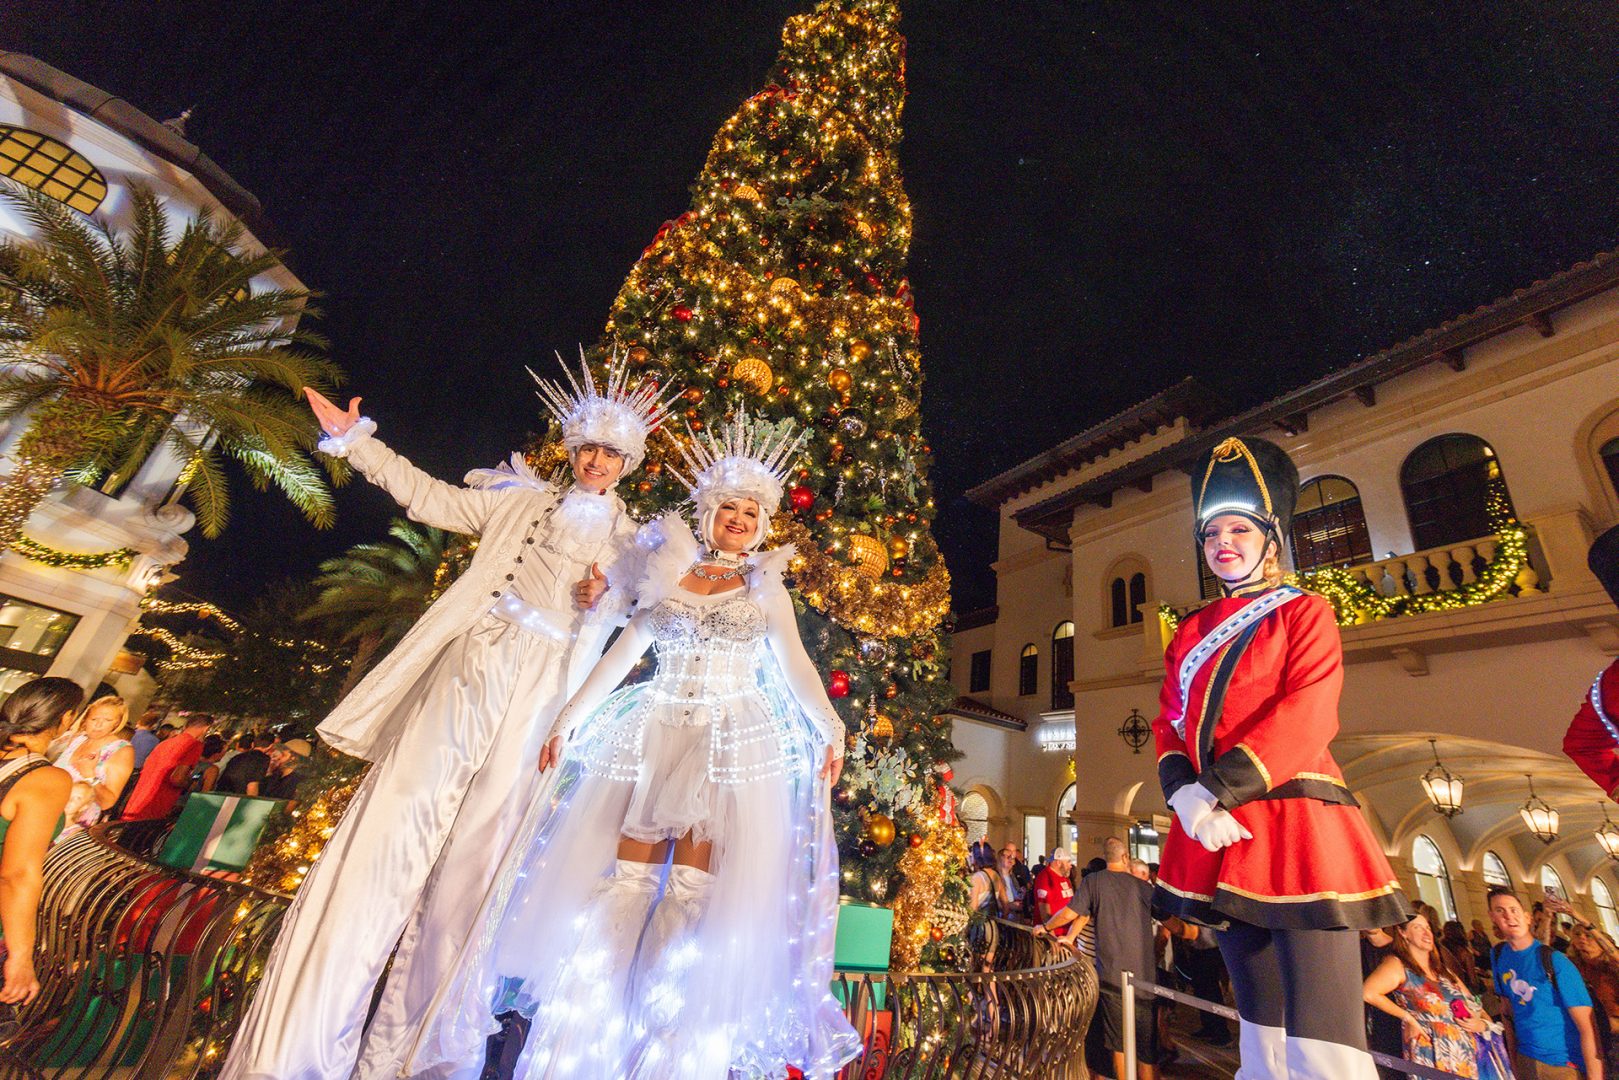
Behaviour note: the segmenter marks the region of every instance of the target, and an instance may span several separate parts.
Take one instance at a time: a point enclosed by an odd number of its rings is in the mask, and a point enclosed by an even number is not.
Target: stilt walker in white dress
[[[798,444],[789,429],[741,418],[693,440],[688,452],[702,544],[673,513],[645,529],[646,560],[634,618],[560,715],[541,761],[548,779],[487,900],[485,928],[425,1021],[405,1076],[474,1077],[491,1016],[513,1008],[534,1019],[517,1077],[593,1080],[714,1080],[785,1077],[790,1064],[813,1080],[825,1080],[859,1051],[859,1040],[829,992],[839,876],[828,802],[842,760],[844,728],[799,638],[793,603],[781,579],[792,549],[759,550]],[[612,691],[650,647],[658,660],[651,681]]]
[[[298,891],[220,1076],[224,1080],[333,1080],[395,1076],[423,1008],[437,993],[475,926],[478,907],[539,784],[536,764],[555,715],[600,655],[608,634],[626,613],[636,526],[612,488],[644,458],[646,439],[668,412],[661,386],[634,383],[621,359],[612,361],[605,386],[599,390],[581,356],[582,375],[564,387],[541,381],[541,397],[560,424],[575,482],[563,491],[537,477],[518,454],[498,469],[473,471],[462,488],[435,480],[383,445],[354,400],[346,413],[311,391],[310,402],[328,436],[319,449],[343,458],[396,499],[414,520],[481,539],[468,569],[318,729],[328,744],[375,763]],[[391,954],[394,963],[370,1026],[366,1012]]]

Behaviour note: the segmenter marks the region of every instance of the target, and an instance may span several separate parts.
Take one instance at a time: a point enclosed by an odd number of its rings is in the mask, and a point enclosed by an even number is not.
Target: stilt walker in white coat
[[[414,520],[481,539],[470,566],[399,644],[328,717],[318,731],[331,746],[375,763],[291,906],[219,1080],[333,1080],[395,1076],[414,1029],[410,1022],[436,994],[471,932],[480,903],[539,782],[538,757],[553,718],[598,658],[610,630],[625,614],[636,573],[631,555],[637,526],[612,488],[644,458],[646,439],[668,413],[668,397],[657,384],[634,383],[621,358],[611,362],[605,387],[599,390],[581,356],[582,375],[563,386],[541,381],[541,396],[561,428],[575,483],[563,491],[537,477],[518,454],[498,469],[473,471],[462,488],[433,479],[381,443],[354,399],[346,413],[310,390],[310,403],[327,435],[319,449],[342,458],[396,499]],[[367,1011],[390,954],[395,959],[375,1015],[367,1027]]]

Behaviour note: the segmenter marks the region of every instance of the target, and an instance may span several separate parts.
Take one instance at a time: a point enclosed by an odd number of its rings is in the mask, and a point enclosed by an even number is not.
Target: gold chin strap
[[[1232,437],[1223,441],[1214,448],[1208,465],[1199,487],[1198,505],[1195,509],[1196,518],[1201,521],[1205,493],[1216,464],[1224,464],[1240,459],[1245,460],[1252,473],[1259,491],[1267,517],[1275,517],[1271,498],[1260,467],[1249,449],[1240,438]]]

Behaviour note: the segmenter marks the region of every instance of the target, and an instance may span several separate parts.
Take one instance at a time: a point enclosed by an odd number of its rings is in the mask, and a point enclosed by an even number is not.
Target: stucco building
[[[113,487],[74,486],[54,494],[32,517],[24,530],[31,556],[12,549],[0,556],[0,697],[37,674],[64,675],[90,688],[106,677],[138,699],[145,695],[137,656],[119,654],[140,616],[140,601],[186,553],[193,516],[180,502],[184,461],[160,447],[126,483]],[[261,249],[271,241],[259,202],[184,137],[183,121],[159,122],[121,100],[29,56],[0,51],[0,176],[46,193],[97,222],[124,223],[130,207],[129,186],[138,182],[156,191],[177,223],[204,212],[245,224],[248,243]],[[12,465],[8,456],[24,425],[0,425],[0,484]],[[14,215],[0,208],[0,234],[27,237],[27,226]],[[261,283],[282,289],[303,287],[290,271],[280,266]],[[106,565],[65,566],[63,555]]]
[[[969,792],[964,811],[993,841],[1018,840],[1034,851],[1068,841],[1085,861],[1105,835],[1126,835],[1150,859],[1169,818],[1156,781],[1154,745],[1131,746],[1156,714],[1164,645],[1174,617],[1212,593],[1192,533],[1188,468],[1195,455],[1231,434],[1276,438],[1296,457],[1303,483],[1292,558],[1298,569],[1346,568],[1331,576],[1351,603],[1342,628],[1347,672],[1335,755],[1406,887],[1456,918],[1483,918],[1486,883],[1505,880],[1534,893],[1552,884],[1618,931],[1619,874],[1594,835],[1605,819],[1604,796],[1559,752],[1563,731],[1596,672],[1619,651],[1619,615],[1584,564],[1590,539],[1619,520],[1619,254],[1607,254],[1236,415],[1188,380],[979,486],[969,496],[1000,514],[996,608],[962,616],[953,643],[956,744],[967,754],[956,773]],[[1463,783],[1462,814],[1437,814],[1421,781],[1435,754]],[[1532,776],[1535,794],[1560,813],[1559,833],[1548,844],[1532,835],[1522,813]],[[1507,508],[1524,529],[1521,540],[1501,513]],[[1391,603],[1431,610],[1387,615]]]

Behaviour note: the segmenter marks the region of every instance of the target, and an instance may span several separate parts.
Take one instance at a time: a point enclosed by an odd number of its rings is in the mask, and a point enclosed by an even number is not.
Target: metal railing
[[[1125,1076],[1122,1080],[1138,1080],[1138,1069],[1135,1025],[1139,994],[1145,993],[1171,1001],[1187,1004],[1199,1010],[1217,1015],[1229,1020],[1241,1020],[1235,1008],[1177,991],[1137,977],[1128,971],[1120,971],[1123,1012],[1123,1032]],[[1372,1051],[1369,1056],[1379,1065],[1421,1080],[1466,1080],[1457,1074],[1378,1052]]]
[[[55,847],[47,858],[40,918],[40,996],[19,1015],[19,1031],[0,1051],[0,1080],[201,1080],[216,1074],[267,957],[289,898],[238,882],[159,866],[123,850],[114,840],[117,826],[100,826]],[[839,972],[833,988],[863,1042],[861,1055],[840,1074],[848,1080],[1005,1078],[1009,1080],[1087,1080],[1082,1043],[1099,994],[1093,966],[1014,923],[995,921],[987,934],[974,936],[973,970],[966,973]]]
[[[976,940],[971,973],[838,973],[833,987],[865,1044],[862,1055],[844,1068],[843,1078],[923,1079],[1089,1080],[1084,1059],[1084,1038],[1100,992],[1093,963],[1030,933],[1030,927],[995,919],[992,932]]]
[[[46,861],[40,916],[40,996],[19,1014],[19,1032],[5,1049],[46,1080],[183,1080],[211,1075],[217,1068],[271,944],[288,899],[234,881],[158,866],[121,849],[113,840],[114,826],[101,826],[54,847]]]

